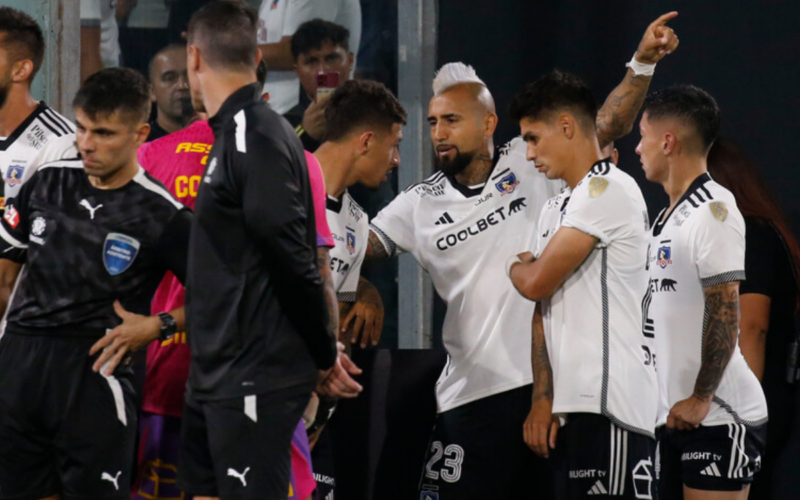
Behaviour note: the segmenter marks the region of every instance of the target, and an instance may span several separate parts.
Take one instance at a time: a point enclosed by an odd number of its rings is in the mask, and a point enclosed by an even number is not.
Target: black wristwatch
[[[166,312],[162,312],[157,315],[160,319],[162,323],[160,331],[159,337],[161,341],[165,341],[170,339],[174,336],[177,331],[177,324],[175,318]]]

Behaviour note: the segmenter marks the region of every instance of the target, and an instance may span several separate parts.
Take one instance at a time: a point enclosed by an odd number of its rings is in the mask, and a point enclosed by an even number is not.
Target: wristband
[[[506,261],[505,268],[506,275],[510,278],[510,274],[511,268],[515,263],[519,263],[521,264],[522,262],[518,255],[513,255]]]
[[[651,76],[654,74],[656,63],[651,64],[647,64],[637,61],[635,52],[630,62],[626,63],[626,67],[630,68],[633,72],[634,76]]]

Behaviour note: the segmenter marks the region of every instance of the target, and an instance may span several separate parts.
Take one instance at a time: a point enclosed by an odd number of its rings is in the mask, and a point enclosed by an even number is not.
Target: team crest
[[[21,184],[23,181],[24,166],[18,165],[11,165],[7,169],[4,181],[10,186],[15,186]]]
[[[422,491],[420,494],[420,500],[439,500],[439,496],[437,492],[426,491]]]
[[[593,177],[589,183],[589,191],[590,197],[595,198],[602,194],[606,189],[609,183],[605,178],[599,177]]]
[[[727,219],[728,211],[724,202],[713,202],[708,205],[714,217],[718,220],[723,222]]]
[[[42,217],[36,217],[33,221],[31,228],[31,234],[35,236],[41,236],[44,232],[46,228],[46,220]]]
[[[495,185],[497,189],[501,194],[501,196],[512,193],[519,182],[513,172],[512,172],[505,176],[498,182]]]
[[[125,272],[132,264],[137,256],[141,245],[139,241],[128,236],[118,233],[108,233],[104,244],[103,255],[104,264],[110,275],[115,276]]]
[[[346,247],[348,251],[351,255],[355,253],[356,249],[355,246],[356,242],[354,234],[350,232],[347,232],[346,237]]]
[[[658,265],[663,269],[667,267],[667,265],[672,264],[671,255],[671,248],[668,246],[659,247],[658,252],[656,263]]]

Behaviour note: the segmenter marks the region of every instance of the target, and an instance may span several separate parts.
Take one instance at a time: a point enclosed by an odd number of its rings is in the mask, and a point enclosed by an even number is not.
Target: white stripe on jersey
[[[246,142],[245,138],[246,130],[246,118],[244,110],[240,110],[234,117],[236,125],[235,137],[237,150],[242,153],[246,153]]]
[[[134,176],[133,181],[139,184],[146,189],[162,196],[178,209],[181,209],[185,206],[178,201],[162,186],[153,181],[148,178],[144,169],[140,165],[138,173]]]
[[[19,241],[10,234],[1,223],[0,225],[0,236],[8,243],[14,247],[23,249],[27,249],[28,247],[27,245]]]

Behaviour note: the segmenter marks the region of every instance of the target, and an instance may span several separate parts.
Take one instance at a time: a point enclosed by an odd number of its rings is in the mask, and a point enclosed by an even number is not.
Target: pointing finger
[[[673,11],[662,15],[651,24],[651,26],[662,26],[679,15],[677,11]]]

